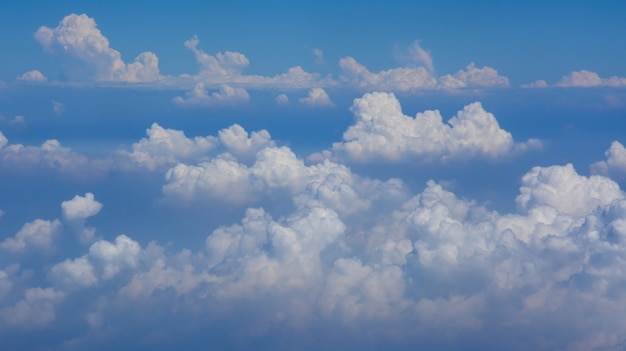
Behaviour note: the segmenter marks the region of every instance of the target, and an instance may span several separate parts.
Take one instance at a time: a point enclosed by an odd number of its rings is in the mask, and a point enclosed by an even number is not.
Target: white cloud
[[[350,85],[367,90],[398,91],[410,91],[424,89],[435,89],[437,85],[437,80],[424,67],[402,68],[398,68],[386,70],[376,73],[371,72],[364,66],[351,57],[340,59],[339,64],[342,71],[341,79]]]
[[[57,291],[51,288],[38,288],[27,289],[24,294],[24,298],[13,305],[5,308],[0,308],[0,324],[5,328],[25,330],[36,330],[43,329],[56,320],[55,305],[62,301],[65,296],[62,292]]]
[[[330,107],[334,106],[333,102],[330,99],[326,92],[321,88],[311,88],[309,92],[308,96],[304,98],[299,98],[299,102],[310,107]]]
[[[18,80],[30,82],[47,82],[48,79],[41,72],[37,70],[33,70],[25,73],[18,77]]]
[[[93,241],[95,234],[95,228],[91,228],[85,227],[85,221],[86,219],[95,215],[100,211],[103,205],[94,199],[93,193],[86,193],[85,196],[76,195],[72,200],[64,201],[61,204],[63,219],[77,232],[81,242],[86,243]]]
[[[218,136],[220,143],[230,154],[235,156],[238,160],[249,161],[254,158],[257,152],[267,147],[273,147],[275,144],[267,130],[262,130],[249,133],[242,127],[239,125],[235,124],[227,128],[223,129],[218,132]]]
[[[617,141],[612,141],[610,148],[605,151],[606,161],[600,161],[595,163],[591,165],[591,169],[593,173],[604,175],[609,175],[618,177],[622,177],[626,175],[626,149],[622,144]]]
[[[392,93],[367,93],[361,98],[355,100],[351,110],[357,118],[356,123],[348,128],[343,135],[344,141],[333,145],[333,152],[337,155],[345,155],[357,161],[365,161],[373,159],[384,159],[396,161],[415,156],[425,158],[445,159],[466,156],[476,156],[499,157],[511,152],[517,147],[510,133],[500,128],[494,116],[483,109],[482,105],[478,102],[468,105],[447,123],[443,123],[440,111],[427,111],[417,114],[415,118],[403,115],[399,101]],[[517,145],[533,147],[540,144],[536,141]]]
[[[78,220],[83,220],[87,218],[91,217],[95,215],[101,210],[102,206],[101,202],[95,201],[93,193],[86,193],[85,196],[76,195],[72,200],[63,201],[61,205],[64,218],[71,221]]]
[[[222,77],[231,78],[236,76],[240,76],[242,71],[249,65],[249,61],[242,53],[228,51],[224,53],[219,53],[215,56],[210,55],[198,48],[199,40],[196,35],[193,38],[185,42],[185,46],[192,51],[201,67],[198,77],[201,78],[205,77],[209,79],[214,79],[217,77]]]
[[[107,160],[90,160],[86,157],[73,151],[69,148],[62,146],[59,141],[53,139],[45,141],[40,147],[30,146],[25,146],[21,144],[9,144],[7,139],[0,131],[0,164],[6,171],[19,172],[28,172],[39,169],[47,169],[54,170],[67,175],[78,178],[92,178],[95,176],[101,176],[110,170],[110,162]]]
[[[54,236],[58,234],[62,225],[59,220],[48,221],[50,220],[35,219],[34,221],[24,224],[22,228],[18,231],[14,237],[9,237],[0,243],[0,247],[6,250],[17,252],[23,251],[31,247],[39,250],[50,251],[53,247],[53,242]]]
[[[429,73],[434,74],[435,70],[433,63],[433,58],[429,51],[422,48],[419,41],[414,41],[407,49],[403,50],[397,50],[396,56],[399,60],[413,64],[425,67]]]
[[[626,86],[626,78],[616,76],[612,76],[608,78],[601,78],[597,73],[585,70],[571,72],[569,75],[563,77],[560,81],[554,85],[558,87],[621,87]]]
[[[341,80],[349,85],[363,89],[390,92],[399,92],[442,89],[449,90],[467,88],[478,88],[505,87],[509,86],[508,77],[500,76],[495,69],[486,66],[481,68],[476,67],[474,63],[470,63],[465,70],[460,70],[453,75],[447,75],[437,78],[434,74],[434,69],[430,55],[416,43],[409,51],[412,61],[425,65],[427,67],[406,67],[394,68],[375,73],[371,72],[364,66],[351,57],[344,58],[339,61],[339,65],[342,71]]]
[[[202,159],[207,153],[215,148],[218,143],[218,139],[214,136],[187,138],[183,131],[164,128],[154,122],[150,128],[146,130],[147,138],[144,138],[132,145],[132,152],[121,152],[136,164],[150,170],[154,170],[160,166],[173,164],[186,161]]]
[[[247,103],[250,98],[246,90],[242,88],[234,88],[225,84],[220,85],[219,90],[210,95],[204,87],[204,83],[197,83],[193,90],[189,91],[186,95],[187,99],[179,96],[173,99],[174,103],[184,107],[193,106],[225,105]]]
[[[496,70],[490,67],[477,68],[473,62],[467,66],[466,70],[459,70],[455,75],[446,75],[439,78],[439,83],[438,88],[445,89],[471,88],[504,87],[509,86],[509,82],[507,77],[500,76]]]
[[[245,87],[246,89],[259,88],[302,89],[322,86],[332,84],[332,78],[320,79],[319,74],[313,74],[306,72],[299,66],[290,68],[284,73],[271,77],[256,75],[247,75],[243,74],[243,70],[249,65],[249,60],[241,53],[228,51],[224,53],[220,52],[214,56],[206,53],[198,47],[199,41],[196,35],[193,38],[185,42],[185,46],[193,52],[200,67],[200,70],[197,75],[184,74],[180,78],[202,83],[206,86],[216,87],[221,85]],[[199,90],[195,95],[202,95]]]
[[[283,94],[279,94],[276,98],[275,100],[278,106],[279,105],[288,105],[289,103],[289,99],[287,95]]]
[[[522,178],[522,187],[516,201],[521,208],[526,210],[532,207],[547,205],[562,213],[579,217],[592,212],[599,207],[603,207],[622,197],[618,184],[606,177],[596,176],[587,177],[578,175],[571,164],[563,166],[554,166],[545,168],[535,167]]]
[[[47,52],[61,56],[63,60],[72,60],[67,64],[68,73],[76,79],[81,80],[139,82],[152,82],[160,79],[157,56],[150,52],[144,52],[138,55],[132,63],[126,63],[122,60],[120,52],[110,47],[108,40],[99,30],[94,19],[84,14],[78,15],[72,14],[63,18],[57,27],[53,28],[41,26],[35,34],[37,40]]]
[[[49,278],[57,287],[67,290],[70,290],[92,286],[103,280],[108,280],[112,279],[126,270],[134,270],[139,266],[141,257],[143,253],[141,246],[135,241],[125,235],[120,235],[116,237],[114,242],[103,240],[97,241],[90,246],[88,254],[73,260],[68,259],[53,266],[50,271]]]

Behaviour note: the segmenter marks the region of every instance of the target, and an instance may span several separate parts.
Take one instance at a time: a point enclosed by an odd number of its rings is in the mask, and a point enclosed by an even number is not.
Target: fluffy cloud
[[[108,280],[112,279],[126,270],[137,268],[139,264],[142,253],[141,246],[135,241],[125,235],[119,235],[114,242],[103,240],[97,241],[90,246],[89,253],[81,257],[71,260],[69,259],[55,265],[51,269],[49,276],[54,285],[64,290],[70,290],[92,286],[103,280]]]
[[[439,88],[444,89],[472,88],[503,87],[509,86],[509,82],[507,77],[500,76],[495,69],[488,67],[477,68],[474,63],[470,63],[465,70],[459,70],[455,75],[446,75],[439,78]]]
[[[573,71],[569,75],[565,76],[558,82],[554,85],[560,87],[621,87],[626,86],[626,78],[616,76],[612,76],[608,78],[601,78],[597,73],[585,70]]]
[[[409,91],[423,89],[435,89],[437,86],[437,81],[424,67],[402,68],[398,68],[386,70],[376,73],[371,72],[364,66],[351,57],[340,59],[339,64],[342,71],[341,79],[348,84],[362,89],[369,90],[396,91]]]
[[[6,250],[17,252],[26,250],[28,248],[34,248],[45,251],[50,251],[53,247],[53,238],[60,230],[61,226],[61,222],[57,220],[50,221],[48,220],[37,219],[32,222],[27,223],[18,231],[14,237],[9,237],[0,243],[0,247]]]
[[[95,233],[95,228],[89,228],[85,227],[85,221],[86,219],[95,215],[100,211],[103,205],[94,199],[93,193],[86,193],[85,196],[76,195],[72,200],[64,201],[61,204],[63,219],[77,232],[81,242],[89,242],[93,240]]]
[[[190,160],[199,159],[205,156],[207,152],[215,148],[218,143],[218,139],[212,136],[202,137],[187,138],[182,131],[164,128],[154,122],[150,128],[146,130],[147,137],[133,144],[131,152],[123,152],[133,163],[151,170],[163,165],[173,164]]]
[[[605,151],[606,161],[601,161],[594,163],[591,167],[592,172],[603,175],[610,175],[618,177],[622,177],[626,175],[626,149],[622,144],[617,141],[612,141],[610,148]]]
[[[483,109],[482,105],[478,102],[468,105],[447,123],[443,123],[440,111],[427,111],[417,114],[415,118],[403,115],[399,101],[392,93],[368,93],[355,101],[351,109],[357,119],[356,123],[348,128],[344,133],[344,141],[333,145],[333,152],[338,155],[344,154],[357,161],[376,159],[399,160],[414,156],[426,158],[446,159],[463,156],[477,156],[498,157],[511,152],[516,148],[535,147],[540,145],[538,141],[531,141],[516,145],[510,133],[500,128],[494,116]]]
[[[122,60],[120,52],[114,49],[110,48],[108,40],[99,30],[94,19],[84,14],[78,15],[72,14],[63,18],[57,27],[53,28],[41,26],[35,34],[37,40],[48,53],[60,55],[64,59],[72,60],[68,63],[69,74],[75,78],[80,80],[84,79],[100,81],[147,82],[151,82],[160,79],[158,65],[158,58],[154,53],[146,52],[139,54],[132,63],[126,63]]]
[[[25,291],[23,299],[11,306],[0,308],[0,325],[8,329],[33,330],[42,329],[56,320],[55,305],[62,301],[65,296],[62,292],[57,291],[51,288],[30,288]]]
[[[33,70],[25,73],[18,77],[18,80],[30,82],[47,82],[48,79],[41,72],[37,70]]]
[[[562,213],[579,217],[592,212],[597,208],[605,206],[622,197],[618,184],[608,178],[599,176],[584,177],[578,175],[571,164],[563,166],[555,166],[546,168],[535,167],[523,177],[519,195],[516,200],[521,208],[527,210],[534,207],[545,205],[553,208]]]
[[[249,101],[249,95],[245,89],[241,88],[234,88],[225,84],[220,85],[219,90],[209,95],[207,91],[204,87],[204,83],[197,83],[194,88],[186,94],[188,98],[184,98],[179,96],[174,98],[173,102],[183,107],[194,106],[224,105],[245,103]]]
[[[422,67],[405,67],[389,69],[376,73],[371,72],[364,66],[351,57],[340,59],[339,65],[342,70],[341,79],[348,84],[366,90],[373,90],[391,92],[398,92],[441,89],[445,90],[465,88],[481,88],[509,86],[508,78],[499,75],[495,69],[486,66],[481,68],[476,67],[474,63],[470,63],[465,70],[459,70],[455,75],[447,75],[437,78],[431,73],[435,70]],[[424,56],[421,60],[427,60]],[[432,59],[426,61],[432,63]],[[422,55],[426,55],[425,51]]]
[[[6,171],[26,172],[41,169],[48,169],[77,178],[84,178],[88,177],[101,176],[107,172],[110,167],[110,162],[107,160],[90,160],[86,157],[73,151],[69,148],[62,146],[59,141],[53,139],[45,141],[40,147],[30,146],[25,146],[21,144],[8,144],[8,139],[0,131],[0,164]]]
[[[38,289],[47,311],[54,311],[54,302],[85,290],[100,294],[100,307],[89,315],[111,326],[130,318],[139,313],[134,305],[164,302],[184,315],[187,303],[195,312],[187,316],[198,323],[197,312],[226,324],[237,319],[237,337],[315,329],[324,324],[343,330],[347,338],[362,327],[372,327],[371,338],[407,346],[405,336],[412,335],[426,344],[460,342],[467,336],[494,330],[504,337],[493,342],[506,349],[514,347],[521,332],[525,345],[575,350],[614,345],[624,338],[626,331],[620,323],[602,324],[603,320],[619,321],[625,311],[620,288],[626,279],[621,268],[626,247],[626,198],[616,183],[602,176],[581,177],[570,165],[532,168],[523,178],[517,202],[521,211],[504,215],[462,198],[430,180],[423,191],[411,197],[399,180],[384,182],[358,177],[346,167],[329,161],[307,166],[288,149],[266,146],[258,152],[251,167],[228,158],[218,158],[192,166],[178,165],[196,173],[194,181],[186,180],[189,194],[212,196],[223,190],[227,198],[245,198],[259,189],[288,190],[295,207],[276,218],[264,208],[249,208],[239,223],[219,227],[206,238],[205,247],[195,252],[185,249],[171,254],[153,242],[144,247],[124,234],[112,241],[102,240],[93,243],[85,255],[57,263],[47,274],[54,288]],[[231,145],[246,146],[250,137],[236,127],[219,135]],[[569,336],[565,341],[558,333],[539,339],[534,332],[557,327]],[[17,303],[35,305],[35,297]],[[246,320],[241,323],[238,310],[245,310]],[[50,316],[42,326],[55,320]],[[258,330],[256,322],[266,326]]]
[[[330,99],[326,92],[321,88],[312,88],[309,92],[308,96],[304,98],[299,98],[299,102],[310,107],[330,107],[334,106],[333,102]]]
[[[155,170],[165,166],[170,166],[180,163],[190,163],[202,161],[207,161],[220,152],[225,159],[234,158],[244,162],[250,161],[259,150],[266,147],[276,145],[266,130],[255,131],[249,134],[242,126],[235,124],[219,131],[217,136],[197,136],[189,139],[183,131],[164,128],[155,123],[147,131],[147,137],[140,140],[132,145],[131,151],[120,151],[119,154],[136,166],[150,170]]]
[[[215,56],[208,54],[198,47],[200,42],[196,35],[193,38],[185,42],[185,46],[193,52],[200,67],[200,71],[195,75],[184,74],[180,77],[184,80],[190,80],[196,82],[200,82],[205,85],[199,88],[197,84],[195,90],[199,89],[194,95],[202,95],[201,89],[205,86],[214,86],[233,85],[242,86],[248,88],[270,88],[293,89],[300,89],[316,87],[333,84],[331,78],[321,79],[319,75],[306,72],[299,66],[293,67],[287,70],[287,72],[271,77],[256,75],[247,75],[243,74],[243,70],[249,65],[249,60],[242,53],[226,51],[225,53],[219,52]]]
[[[275,100],[278,105],[288,105],[289,103],[289,99],[287,95],[283,94],[279,94],[276,98]]]

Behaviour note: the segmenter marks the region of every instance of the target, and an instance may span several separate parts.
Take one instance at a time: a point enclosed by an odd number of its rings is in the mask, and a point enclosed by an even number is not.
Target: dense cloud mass
[[[61,82],[36,70],[11,75],[12,85],[0,85],[4,112],[16,118],[0,117],[0,349],[9,351],[136,350],[570,350],[626,350],[626,192],[626,150],[618,132],[623,129],[621,94],[605,90],[626,85],[620,76],[605,78],[587,70],[573,72],[554,85],[540,79],[523,87],[605,87],[581,91],[577,89],[491,90],[510,87],[510,81],[493,68],[472,64],[451,74],[437,72],[432,54],[417,41],[395,56],[403,65],[376,72],[349,56],[338,60],[338,76],[309,73],[299,65],[272,76],[245,73],[255,68],[245,54],[233,51],[204,52],[196,35],[183,44],[198,66],[197,73],[163,76],[155,53],[143,52],[132,63],[125,62],[90,16],[71,14],[53,28],[42,26],[34,35],[45,51],[59,57],[64,67]],[[614,98],[610,118],[589,119],[585,100],[570,106],[571,101],[593,91],[597,100]],[[312,67],[328,69],[336,48],[303,47]],[[402,106],[434,106],[455,112],[446,120],[439,110],[427,110],[409,116]],[[594,137],[583,138],[589,125]]]
[[[69,74],[80,80],[84,79],[100,81],[149,82],[160,79],[157,56],[151,52],[144,52],[137,56],[133,63],[126,63],[122,60],[120,52],[114,49],[110,48],[108,39],[104,37],[96,25],[95,20],[84,14],[80,15],[73,14],[66,16],[55,29],[43,26],[35,33],[35,37],[46,51],[60,56],[64,59],[72,60],[68,63]]]
[[[419,157],[431,159],[444,159],[474,156],[499,157],[510,153],[516,149],[538,148],[542,144],[537,140],[530,140],[525,143],[515,143],[510,133],[500,128],[494,116],[483,109],[482,105],[478,102],[468,105],[453,118],[445,124],[439,111],[427,111],[417,114],[414,118],[404,115],[399,102],[393,94],[385,93],[367,93],[361,98],[355,100],[351,110],[356,118],[355,124],[349,127],[343,135],[344,141],[333,145],[333,153],[340,155],[344,154],[357,161],[366,161],[374,159],[383,159],[398,161],[413,157]]]
[[[339,161],[306,162],[288,147],[276,145],[267,131],[248,132],[236,123],[212,136],[187,137],[182,131],[164,128],[155,123],[147,131],[147,137],[132,145],[131,151],[120,152],[114,160],[165,175],[161,196],[182,208],[211,203],[227,204],[244,210],[239,221],[224,223],[204,236],[204,247],[173,249],[159,242],[141,242],[126,233],[99,239],[85,221],[97,215],[104,206],[89,192],[61,203],[62,221],[38,219],[25,224],[14,236],[5,238],[0,247],[12,255],[57,250],[61,236],[74,233],[83,253],[54,259],[41,273],[46,277],[37,283],[17,264],[0,269],[0,334],[60,330],[63,341],[51,349],[100,349],[92,344],[132,330],[126,349],[160,347],[141,330],[159,333],[167,340],[176,340],[178,331],[169,329],[170,319],[180,321],[182,328],[206,329],[209,337],[229,349],[245,348],[237,340],[260,341],[274,337],[277,344],[309,350],[318,349],[310,333],[330,345],[353,344],[368,350],[386,345],[400,349],[431,346],[452,349],[489,345],[500,349],[583,350],[616,345],[626,338],[626,331],[618,321],[624,313],[622,258],[626,245],[626,199],[618,183],[602,175],[581,176],[571,164],[531,168],[521,179],[516,212],[504,214],[457,195],[431,179],[421,191],[414,192],[400,179],[380,180],[357,174]],[[356,100],[352,110],[359,119],[345,134],[365,123],[379,135],[394,135],[382,128],[392,124],[413,135],[411,148],[395,139],[383,144],[376,138],[358,140],[361,150],[378,150],[358,154],[337,143],[332,152],[341,151],[364,162],[375,156],[396,160],[420,152],[437,158],[458,155],[499,156],[516,148],[511,134],[499,128],[496,119],[477,103],[466,106],[447,126],[437,111],[426,111],[414,119],[403,115],[394,94],[373,93]],[[617,141],[607,153],[606,165],[614,165],[622,149]],[[557,332],[541,336],[536,331],[549,329]],[[288,201],[288,206],[276,206],[276,201]],[[430,138],[419,144],[419,134]],[[486,341],[485,334],[498,336]],[[296,335],[302,342],[286,337]]]

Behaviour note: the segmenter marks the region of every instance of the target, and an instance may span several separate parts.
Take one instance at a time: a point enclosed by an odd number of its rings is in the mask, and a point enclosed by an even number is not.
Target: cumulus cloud
[[[558,87],[621,87],[626,86],[626,78],[616,76],[612,76],[608,78],[601,78],[597,73],[586,70],[572,71],[569,75],[563,77],[560,81],[554,85]]]
[[[77,233],[81,242],[86,243],[92,241],[95,235],[95,228],[89,228],[85,227],[85,221],[86,219],[95,215],[100,211],[103,205],[94,199],[93,193],[86,193],[85,196],[76,195],[73,199],[61,202],[62,213],[63,217],[67,224],[71,226]]]
[[[186,94],[187,98],[184,98],[179,96],[174,98],[173,102],[183,107],[196,106],[225,105],[245,103],[249,101],[250,97],[246,90],[242,88],[234,88],[225,84],[220,85],[219,90],[209,95],[207,91],[204,87],[204,83],[197,83],[194,88]]]
[[[127,165],[123,167],[141,167],[152,171],[165,167],[170,167],[178,163],[194,163],[208,160],[219,155],[226,159],[237,159],[243,162],[247,162],[254,158],[257,151],[266,147],[275,145],[268,131],[264,130],[249,132],[239,125],[235,124],[219,131],[217,136],[197,136],[189,139],[183,131],[165,128],[155,123],[147,130],[147,138],[143,138],[132,145],[131,151],[120,151],[119,155],[131,162],[132,166]]]
[[[18,77],[18,80],[30,82],[47,82],[48,79],[41,72],[37,70],[33,70],[25,73]]]
[[[437,111],[427,111],[417,114],[415,118],[404,115],[399,102],[392,93],[366,93],[362,98],[356,99],[351,110],[358,120],[344,132],[343,142],[333,144],[333,154],[346,155],[350,158],[359,161],[365,161],[373,159],[383,159],[395,161],[412,157],[446,159],[464,156],[477,156],[498,157],[509,153],[520,147],[537,147],[541,144],[537,140],[515,144],[510,133],[500,128],[494,115],[484,110],[479,102],[468,105],[447,123],[443,122],[441,114]]]
[[[150,128],[146,130],[147,138],[144,138],[133,144],[131,152],[121,152],[125,155],[134,163],[142,167],[152,170],[163,165],[173,164],[201,158],[205,156],[207,152],[215,148],[218,143],[218,139],[212,136],[202,137],[187,138],[183,131],[164,128],[154,122]]]
[[[49,276],[54,285],[65,290],[70,290],[92,286],[103,280],[109,280],[129,269],[134,269],[138,267],[143,250],[137,242],[125,235],[120,235],[116,237],[114,242],[102,240],[97,241],[90,246],[89,253],[76,259],[71,260],[69,259],[55,265],[51,269]]]
[[[53,247],[53,237],[59,233],[61,226],[61,222],[58,220],[49,221],[49,220],[36,219],[34,221],[24,224],[22,228],[16,233],[14,237],[9,237],[0,243],[0,247],[6,250],[17,252],[23,251],[32,248],[45,251],[50,251]]]
[[[460,70],[453,75],[447,75],[437,78],[434,74],[434,68],[427,66],[432,64],[432,58],[419,46],[413,49],[419,60],[428,67],[406,67],[394,68],[375,73],[371,72],[364,66],[351,57],[344,58],[339,61],[339,65],[342,71],[341,80],[349,85],[366,90],[373,90],[389,92],[399,92],[442,89],[446,90],[466,88],[478,88],[501,87],[509,86],[508,77],[500,76],[495,69],[486,66],[481,68],[476,67],[474,63],[470,63],[465,70]]]
[[[610,146],[610,148],[605,151],[606,161],[599,161],[591,165],[592,172],[597,174],[614,176],[620,178],[626,176],[626,149],[619,141],[613,141]]]
[[[507,77],[500,76],[496,70],[486,66],[478,69],[472,61],[465,70],[459,70],[455,75],[446,75],[439,78],[439,88],[444,89],[472,88],[503,87],[509,86],[509,81]]]
[[[398,68],[386,70],[376,73],[371,72],[364,66],[351,57],[346,57],[339,60],[339,65],[342,71],[341,79],[348,84],[361,89],[370,90],[395,91],[409,91],[423,89],[435,89],[437,85],[437,80],[424,67],[402,68]]]
[[[275,100],[278,106],[279,105],[288,105],[289,103],[289,99],[287,95],[285,94],[279,94],[276,98]]]
[[[85,156],[77,153],[66,147],[63,147],[59,141],[54,139],[48,140],[38,147],[34,146],[27,146],[20,144],[8,144],[8,140],[1,131],[0,134],[0,166],[8,171],[17,172],[26,172],[41,169],[47,169],[56,171],[63,174],[78,178],[101,176],[107,172],[110,167],[110,162],[107,160],[90,160]]]
[[[193,38],[185,42],[185,46],[194,53],[196,60],[200,66],[199,72],[195,75],[184,74],[180,77],[184,80],[189,80],[202,83],[206,86],[235,85],[247,88],[266,88],[299,89],[317,87],[332,84],[332,78],[321,79],[319,74],[313,74],[306,72],[299,66],[290,68],[284,73],[271,77],[256,75],[246,75],[243,72],[250,62],[245,55],[237,52],[226,51],[225,53],[220,52],[215,55],[210,55],[198,47],[200,42],[196,35]]]
[[[60,56],[63,60],[67,60],[68,74],[75,79],[80,80],[138,82],[152,82],[160,79],[157,56],[151,52],[144,52],[138,55],[132,63],[126,63],[122,60],[120,52],[110,47],[108,40],[97,27],[95,20],[84,14],[72,14],[63,18],[57,27],[53,28],[41,26],[35,34],[35,38],[42,46],[46,52]]]
[[[299,102],[310,107],[330,107],[334,106],[333,102],[330,99],[326,92],[321,88],[311,88],[309,92],[308,96],[304,98],[299,98]]]
[[[64,299],[65,294],[51,288],[38,288],[27,289],[24,294],[24,298],[11,306],[0,308],[0,325],[8,329],[31,330],[41,330],[56,320],[55,306]]]
[[[257,190],[286,190],[295,205],[277,217],[263,208],[248,208],[240,222],[215,228],[198,251],[184,249],[172,254],[153,242],[144,247],[126,235],[93,243],[85,255],[54,264],[47,275],[52,285],[43,296],[70,296],[83,290],[101,294],[101,308],[89,315],[112,326],[143,311],[133,309],[136,304],[163,303],[182,314],[191,305],[193,323],[203,323],[212,318],[223,323],[234,321],[238,338],[269,333],[296,333],[325,325],[342,330],[342,335],[357,335],[361,327],[371,327],[369,337],[407,347],[407,334],[427,344],[455,344],[488,330],[504,337],[493,342],[507,350],[516,347],[520,333],[533,348],[590,349],[618,344],[626,333],[619,321],[626,310],[620,288],[625,280],[621,267],[626,246],[626,198],[617,184],[604,176],[580,176],[571,165],[532,168],[523,178],[517,200],[519,212],[502,214],[457,196],[432,180],[415,196],[398,180],[383,182],[354,175],[348,167],[328,161],[308,166],[288,149],[262,144],[251,167],[228,158],[217,158],[191,166],[179,164],[181,170],[195,175],[169,175],[179,180],[177,191],[196,196],[219,196],[246,199]],[[252,149],[252,138],[236,127],[219,135],[233,148]],[[567,338],[557,333],[538,337],[535,331],[558,328]],[[77,212],[80,218],[95,212],[93,208]],[[193,319],[199,311],[210,319]],[[242,323],[239,311],[247,316]]]

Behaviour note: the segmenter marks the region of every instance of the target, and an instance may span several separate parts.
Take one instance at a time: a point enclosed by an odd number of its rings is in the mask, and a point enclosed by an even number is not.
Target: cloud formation
[[[94,199],[94,193],[86,193],[85,196],[76,195],[73,199],[61,202],[62,214],[65,222],[75,230],[78,235],[79,239],[82,243],[88,243],[94,240],[96,228],[91,228],[85,227],[85,221],[86,219],[95,215],[100,211],[103,205]]]
[[[564,77],[554,85],[558,87],[621,87],[626,86],[626,78],[616,76],[612,76],[608,78],[601,78],[597,73],[585,70],[575,71]]]
[[[619,141],[613,141],[610,146],[610,148],[605,151],[606,161],[599,161],[591,165],[592,172],[597,174],[619,178],[626,176],[626,149]]]
[[[299,101],[300,103],[310,107],[330,107],[334,106],[333,102],[330,99],[327,93],[321,88],[311,88],[309,92],[308,96],[304,98],[300,98]]]
[[[22,81],[31,82],[47,82],[48,80],[40,71],[36,70],[32,70],[25,73],[18,77],[18,80]]]
[[[219,90],[209,95],[204,87],[204,83],[197,83],[194,88],[186,94],[187,98],[180,97],[180,96],[174,98],[173,102],[183,107],[198,106],[223,105],[234,105],[248,102],[250,98],[246,90],[242,88],[234,88],[225,84],[220,85]]]
[[[72,14],[63,18],[57,27],[51,28],[44,26],[40,27],[35,34],[35,38],[42,46],[46,52],[60,56],[62,60],[67,60],[68,73],[73,79],[80,80],[135,82],[152,82],[160,79],[157,56],[151,52],[144,52],[138,55],[132,63],[126,63],[122,60],[120,52],[110,47],[108,40],[99,30],[94,19],[89,17],[85,14]]]
[[[429,159],[446,159],[470,156],[499,157],[518,149],[540,147],[540,142],[536,140],[516,144],[511,134],[500,128],[494,116],[483,109],[482,105],[478,102],[467,105],[445,124],[439,111],[425,111],[412,118],[403,114],[400,104],[395,95],[388,93],[366,93],[362,98],[356,99],[351,109],[357,121],[344,132],[343,141],[333,144],[332,152],[339,156],[345,155],[351,159],[361,162],[376,159],[381,159],[395,161],[404,160],[410,157],[419,157]]]

